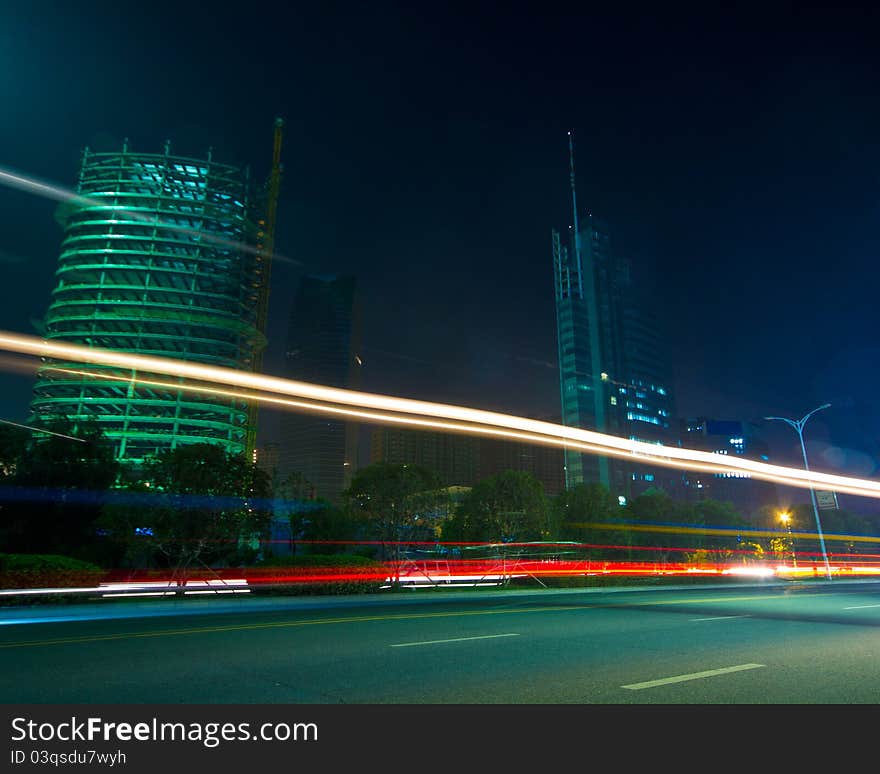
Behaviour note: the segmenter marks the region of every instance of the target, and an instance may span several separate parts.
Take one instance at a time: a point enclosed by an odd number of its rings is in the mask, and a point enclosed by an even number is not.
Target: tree
[[[5,424],[0,424],[0,482],[7,482],[12,480],[25,453],[30,433],[27,429]]]
[[[673,525],[683,520],[682,511],[677,503],[664,491],[657,489],[650,489],[629,500],[624,509],[624,517],[630,524],[623,537],[629,547],[640,546],[660,549],[652,558],[658,558],[661,562],[669,560],[671,547],[690,546],[694,544],[693,537],[639,529],[656,525]]]
[[[8,550],[20,541],[24,523],[20,504],[14,501],[14,487],[17,473],[26,449],[29,432],[21,428],[0,423],[0,485],[3,489],[4,498],[0,505],[0,544]]]
[[[298,543],[307,543],[309,552],[319,554],[331,554],[343,552],[352,552],[352,544],[356,541],[358,524],[352,513],[320,498],[315,499],[315,488],[305,476],[298,472],[293,472],[273,482],[274,516],[288,523],[290,554],[296,556]]]
[[[874,553],[874,544],[870,541],[859,541],[859,537],[876,535],[876,529],[867,518],[844,508],[819,509],[819,516],[826,548],[829,558],[834,554],[850,555],[867,552]],[[798,550],[812,554],[814,562],[822,562],[821,549],[818,539],[815,516],[811,503],[804,503],[791,508],[791,528],[793,532],[807,532],[817,536],[813,539],[797,539]]]
[[[375,551],[370,547],[357,547],[358,538],[365,525],[357,512],[345,507],[340,508],[324,501],[318,501],[319,507],[308,514],[304,520],[302,538],[309,543],[311,553],[322,554],[353,553],[374,557]]]
[[[548,504],[541,482],[530,472],[508,470],[477,483],[464,498],[444,529],[444,534],[453,539],[501,542],[547,540],[554,537]]]
[[[97,491],[106,489],[114,484],[119,473],[119,467],[112,447],[105,437],[97,420],[92,419],[75,425],[69,418],[60,417],[44,424],[48,434],[35,433],[29,444],[27,452],[20,460],[15,476],[16,483],[25,486],[35,485],[53,489],[79,489]]]
[[[617,518],[620,508],[609,488],[602,483],[582,483],[561,492],[552,500],[551,509],[558,538],[562,540],[575,540],[579,542],[601,543],[602,539],[607,536],[608,532],[589,525],[599,523],[607,523]]]
[[[3,481],[14,487],[15,499],[3,508],[4,542],[11,549],[28,552],[57,553],[94,561],[100,552],[96,523],[100,515],[100,501],[116,481],[119,470],[112,447],[95,420],[74,424],[70,419],[60,417],[45,424],[46,433],[36,433],[28,440],[25,452],[13,438],[7,448],[13,462],[12,469]]]
[[[730,502],[706,499],[690,504],[683,504],[680,508],[683,525],[699,528],[705,528],[705,533],[692,533],[689,539],[683,543],[696,549],[696,554],[689,557],[693,561],[697,556],[700,560],[718,563],[731,560],[736,550],[742,550],[740,528],[747,527],[747,521]]]
[[[254,546],[268,528],[271,516],[270,484],[267,474],[240,454],[231,454],[216,444],[200,443],[163,451],[146,462],[140,480],[130,486],[130,492],[150,495],[138,499],[138,506],[116,505],[107,509],[107,522],[116,537],[132,549],[146,549],[173,569],[173,575],[182,587],[194,565],[204,567],[233,564],[256,552]]]
[[[382,543],[382,559],[392,562],[395,586],[399,583],[402,544],[419,539],[428,539],[434,535],[438,512],[445,513],[447,494],[442,490],[438,475],[420,465],[380,463],[367,466],[354,474],[351,484],[344,494],[346,507],[366,528],[367,534]]]
[[[289,544],[291,556],[296,554],[297,542],[315,512],[314,487],[301,472],[292,472],[272,481],[272,493],[274,501],[274,518],[286,521],[289,531]]]

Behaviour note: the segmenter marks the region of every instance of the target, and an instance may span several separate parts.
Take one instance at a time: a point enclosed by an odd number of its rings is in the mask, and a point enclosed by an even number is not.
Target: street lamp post
[[[793,566],[797,568],[797,558],[794,546],[791,524],[791,513],[788,511],[784,511],[779,514],[779,519],[786,529],[788,534],[789,550],[791,551]]]
[[[808,419],[817,412],[830,407],[831,403],[826,403],[814,409],[798,420],[793,420],[785,417],[767,416],[764,420],[780,420],[792,426],[798,434],[802,450],[805,470],[810,472],[803,435],[804,427]],[[809,487],[816,525],[827,578],[831,581],[832,576],[819,516],[815,492],[811,481]]]

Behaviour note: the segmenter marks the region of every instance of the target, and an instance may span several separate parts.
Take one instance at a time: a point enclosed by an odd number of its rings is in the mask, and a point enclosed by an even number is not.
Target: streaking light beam
[[[147,224],[158,226],[166,230],[198,237],[203,241],[238,251],[259,255],[265,255],[266,251],[239,241],[231,240],[200,229],[188,228],[166,221],[161,220],[156,216],[147,216],[118,206],[97,196],[83,196],[63,187],[43,182],[24,175],[15,173],[0,167],[0,183],[12,188],[60,202],[72,202],[82,207],[92,209],[111,209],[116,217],[120,216]],[[302,265],[300,261],[273,252],[272,259]]]
[[[663,466],[718,472],[745,472],[753,477],[802,488],[814,487],[818,484],[836,491],[880,499],[880,482],[775,465],[740,458],[726,457],[722,460],[711,452],[657,445],[522,417],[470,408],[336,388],[167,358],[82,346],[24,335],[0,331],[0,349],[68,363],[89,363],[125,369],[141,373],[167,375],[212,384],[228,385],[252,391],[245,399],[277,402],[283,405],[284,401],[264,394],[284,395],[309,401],[309,409],[327,413],[345,413],[393,422],[407,421],[414,425],[467,432],[483,432],[582,450],[586,452],[628,458],[640,458]]]

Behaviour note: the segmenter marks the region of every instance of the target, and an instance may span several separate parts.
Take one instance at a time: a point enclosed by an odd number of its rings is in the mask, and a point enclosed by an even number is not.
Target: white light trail
[[[380,412],[360,410],[314,402],[291,400],[261,393],[239,392],[194,384],[176,383],[134,376],[121,376],[99,372],[49,366],[47,370],[118,382],[122,384],[138,384],[239,398],[243,400],[255,400],[297,410],[316,413],[340,415],[357,419],[468,434],[486,435],[509,440],[520,440],[532,443],[576,449],[585,453],[608,454],[629,457],[624,453],[609,451],[602,446],[580,443],[559,438],[514,431],[483,425],[444,421]],[[684,461],[654,460],[659,464],[682,469],[690,469],[720,473],[729,473],[731,469],[716,459],[709,463],[695,463]],[[771,480],[786,483],[785,479],[774,476]]]
[[[339,413],[362,418],[470,433],[478,433],[559,446],[591,453],[628,458],[642,458],[653,463],[670,467],[715,472],[747,472],[753,477],[802,488],[820,486],[841,492],[880,499],[880,482],[775,465],[696,450],[640,442],[587,430],[478,409],[329,387],[185,361],[82,346],[0,331],[0,349],[73,363],[90,363],[150,374],[160,374],[243,388],[257,392],[238,396],[248,400],[259,400],[322,413]],[[175,384],[173,388],[211,391],[216,388]],[[310,402],[292,401],[275,395],[293,396]],[[122,382],[132,380],[117,376]]]
[[[24,429],[36,431],[63,438],[70,440],[86,443],[86,440],[84,439],[32,426],[18,423],[4,419],[0,419],[0,423],[9,425]]]
[[[56,201],[68,201],[90,209],[111,210],[115,219],[121,217],[143,223],[157,226],[170,231],[198,237],[202,241],[209,242],[238,251],[259,255],[267,255],[266,251],[239,241],[228,239],[203,230],[185,227],[166,221],[162,221],[156,216],[148,216],[124,208],[109,201],[105,202],[100,196],[83,196],[63,187],[43,182],[31,177],[0,168],[0,184]],[[288,262],[297,265],[303,265],[300,261],[272,252],[272,260]]]

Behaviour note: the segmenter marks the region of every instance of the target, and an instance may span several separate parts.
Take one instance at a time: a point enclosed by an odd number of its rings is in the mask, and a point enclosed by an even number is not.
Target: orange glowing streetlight
[[[778,517],[780,521],[785,527],[788,533],[789,539],[789,544],[792,554],[793,566],[797,566],[796,554],[794,548],[791,524],[792,516],[791,512],[787,510],[779,512]]]

